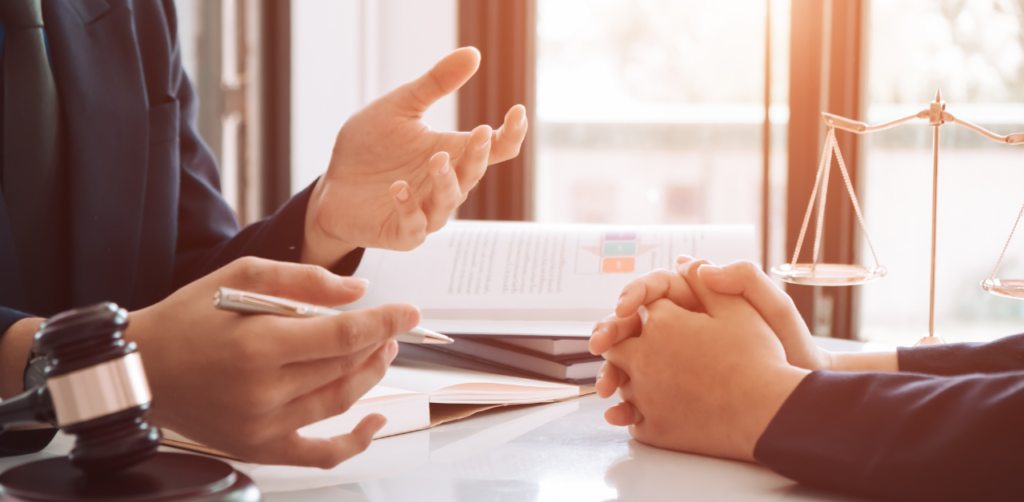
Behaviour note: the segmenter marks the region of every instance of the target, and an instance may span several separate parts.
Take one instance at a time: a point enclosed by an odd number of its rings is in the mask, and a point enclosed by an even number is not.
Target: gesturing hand
[[[313,319],[299,319],[260,315],[247,316],[215,310],[210,303],[217,288],[224,286],[322,305],[348,304],[364,294],[366,281],[336,276],[319,267],[275,262],[254,258],[243,258],[179,290],[160,303],[131,314],[127,339],[137,342],[153,395],[152,421],[218,450],[250,462],[313,466],[329,468],[364,450],[384,423],[382,415],[369,415],[350,433],[328,439],[304,438],[296,432],[298,428],[344,412],[381,379],[399,349],[391,337],[415,327],[420,317],[414,306],[396,304]]]
[[[691,312],[666,299],[658,300],[646,306],[647,316],[640,331],[631,333],[603,354],[619,370],[619,394],[625,401],[606,412],[606,419],[614,425],[629,426],[631,435],[641,441],[663,448],[752,461],[756,442],[782,404],[808,372],[788,365],[782,345],[755,309],[741,297],[715,293],[705,286],[696,273],[701,261],[687,264],[684,276],[693,293],[708,313]]]
[[[484,174],[488,166],[517,156],[527,130],[526,109],[518,104],[506,114],[504,124],[496,131],[482,124],[470,132],[434,132],[421,120],[424,112],[436,101],[460,88],[477,70],[481,56],[476,49],[469,47],[456,50],[444,58],[423,76],[390,92],[367,106],[349,119],[339,132],[328,170],[315,187],[307,212],[303,262],[329,266],[355,247],[371,247],[399,250],[411,250],[420,244],[428,233],[438,230]]]

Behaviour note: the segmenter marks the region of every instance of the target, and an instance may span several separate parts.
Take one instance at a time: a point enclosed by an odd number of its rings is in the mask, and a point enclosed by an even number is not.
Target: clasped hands
[[[642,277],[625,286],[614,314],[597,323],[590,342],[591,351],[607,359],[596,384],[598,394],[604,399],[617,392],[624,401],[606,411],[605,418],[611,425],[628,426],[631,436],[657,447],[753,462],[756,443],[778,410],[811,369],[837,369],[842,364],[837,355],[818,348],[790,298],[770,281],[753,263],[743,261],[720,267],[685,256],[678,258],[676,271],[658,270]]]

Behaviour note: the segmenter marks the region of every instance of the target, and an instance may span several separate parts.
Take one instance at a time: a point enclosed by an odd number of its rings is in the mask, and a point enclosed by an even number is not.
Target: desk
[[[492,411],[427,430],[374,441],[366,452],[331,470],[326,470],[234,463],[235,467],[252,476],[264,493],[264,500],[305,502],[422,501],[602,501],[607,500],[646,501],[670,500],[793,501],[833,500],[850,501],[862,499],[806,488],[756,465],[661,450],[632,440],[625,429],[610,426],[603,421],[603,412],[618,400],[602,400],[593,395],[573,401]],[[60,434],[42,453],[0,460],[0,471],[33,459],[68,453],[74,438]],[[825,339],[820,343],[834,350],[864,350],[864,345]]]

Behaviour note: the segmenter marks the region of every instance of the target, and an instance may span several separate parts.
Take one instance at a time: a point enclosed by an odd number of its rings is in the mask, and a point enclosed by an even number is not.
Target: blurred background
[[[199,129],[220,161],[225,194],[243,221],[257,221],[314,180],[326,167],[337,131],[352,113],[389,90],[418,76],[449,51],[464,44],[479,47],[485,57],[480,71],[459,94],[440,101],[425,117],[432,127],[445,130],[500,123],[505,111],[516,102],[528,105],[532,127],[521,157],[493,168],[460,211],[460,218],[639,224],[753,224],[762,250],[751,259],[773,267],[791,258],[824,141],[822,110],[875,124],[924,110],[939,88],[952,114],[1002,134],[1024,130],[1024,0],[361,0],[177,0],[182,61],[201,98]],[[838,133],[879,259],[889,272],[885,279],[855,288],[787,287],[815,334],[909,345],[927,332],[931,193],[931,129],[921,121],[864,137]],[[1024,331],[1024,302],[989,296],[978,284],[990,275],[1024,201],[1024,150],[995,143],[953,126],[941,128],[936,316],[937,333],[951,341],[988,340]],[[838,172],[832,172],[823,242],[823,262],[870,263],[870,257]],[[999,278],[1024,278],[1024,235],[1009,246]]]

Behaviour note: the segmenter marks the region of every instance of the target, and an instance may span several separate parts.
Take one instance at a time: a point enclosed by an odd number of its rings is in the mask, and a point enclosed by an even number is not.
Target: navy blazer
[[[109,300],[131,310],[151,305],[182,286],[245,254],[285,261],[298,261],[301,255],[304,218],[309,189],[296,196],[275,215],[240,231],[235,215],[219,193],[218,169],[213,156],[197,132],[197,97],[182,67],[173,0],[43,0],[42,5],[56,84],[62,106],[66,136],[70,201],[71,308]],[[7,214],[0,193],[0,333],[26,314],[20,273]]]
[[[1015,335],[991,343],[899,348],[898,356],[900,373],[844,372],[814,371],[804,379],[782,406],[756,445],[754,455],[758,461],[781,474],[809,485],[842,490],[887,500],[953,501],[970,500],[1001,501],[1024,501],[1024,335]]]

